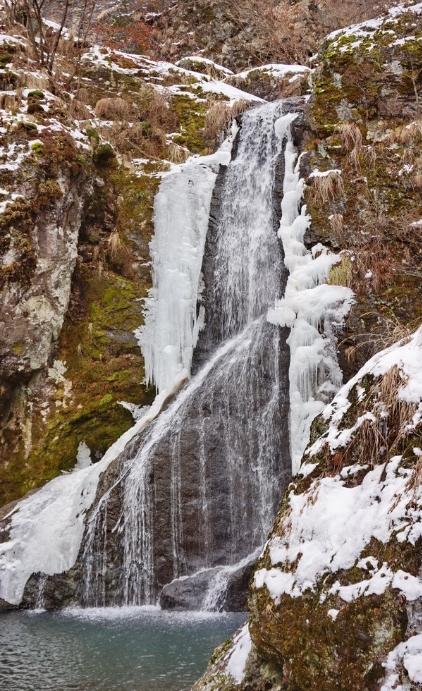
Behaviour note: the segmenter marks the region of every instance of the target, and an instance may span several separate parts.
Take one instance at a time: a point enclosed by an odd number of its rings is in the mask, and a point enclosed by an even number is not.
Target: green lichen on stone
[[[25,414],[29,432],[29,449],[21,446],[9,455],[8,464],[0,467],[0,482],[2,489],[2,503],[18,497],[43,484],[63,470],[69,470],[74,466],[79,442],[84,441],[92,451],[93,460],[98,460],[112,443],[133,424],[132,415],[118,403],[122,401],[139,405],[150,405],[156,393],[143,384],[144,374],[143,358],[133,332],[142,324],[142,301],[151,285],[149,245],[153,230],[152,216],[154,196],[160,180],[154,173],[163,167],[156,163],[147,174],[137,175],[122,166],[99,167],[103,180],[92,196],[85,212],[85,222],[80,241],[80,253],[92,258],[88,261],[78,262],[74,276],[71,302],[54,356],[55,360],[65,363],[64,381],[54,381],[49,377],[43,387],[44,395],[50,390],[42,407],[38,407],[35,393],[27,392],[27,408]],[[45,196],[44,206],[60,193],[53,181],[39,184],[39,197]],[[115,256],[110,248],[109,238],[111,229],[121,237],[121,255]],[[104,228],[109,215],[113,220],[108,233]]]

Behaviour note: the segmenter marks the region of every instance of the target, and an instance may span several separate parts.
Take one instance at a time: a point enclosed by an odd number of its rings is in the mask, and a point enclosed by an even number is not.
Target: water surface
[[[205,669],[212,650],[234,632],[244,621],[245,616],[241,614],[169,613],[151,608],[123,608],[119,609],[66,610],[60,613],[34,612],[15,612],[0,615],[0,691],[181,691],[189,688]]]

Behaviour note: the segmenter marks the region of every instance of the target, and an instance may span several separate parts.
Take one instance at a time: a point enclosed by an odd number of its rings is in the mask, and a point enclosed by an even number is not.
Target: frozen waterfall
[[[328,359],[326,335],[318,333],[325,314],[304,315],[307,298],[300,297],[301,291],[315,288],[329,292],[320,282],[334,260],[308,255],[302,241],[307,223],[306,211],[300,209],[302,192],[291,128],[297,114],[286,112],[282,101],[259,106],[245,113],[219,152],[211,157],[194,158],[164,176],[155,202],[155,236],[152,244],[153,288],[147,300],[145,325],[139,335],[145,357],[147,377],[160,391],[152,410],[116,443],[99,463],[55,480],[17,506],[6,519],[6,539],[0,547],[0,597],[13,604],[23,601],[32,607],[42,600],[47,607],[79,604],[91,606],[155,603],[163,586],[209,572],[211,578],[204,596],[204,608],[224,607],[223,598],[237,566],[247,564],[247,557],[263,544],[292,471],[291,446],[296,458],[298,429],[308,429],[314,402],[337,370],[323,367],[310,358],[310,365],[300,359],[301,352]],[[290,396],[295,407],[290,418]]]

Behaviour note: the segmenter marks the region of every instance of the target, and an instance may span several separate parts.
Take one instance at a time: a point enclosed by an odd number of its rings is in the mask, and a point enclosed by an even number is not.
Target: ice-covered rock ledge
[[[258,681],[271,678],[274,688],[286,679],[285,689],[333,690],[338,689],[376,689],[384,691],[419,688],[422,683],[421,651],[422,571],[422,326],[411,338],[400,342],[376,355],[344,386],[312,425],[311,440],[297,478],[285,496],[273,530],[256,570],[249,603],[251,614],[248,627],[227,646],[216,653],[214,664],[197,688],[202,690],[259,688]]]

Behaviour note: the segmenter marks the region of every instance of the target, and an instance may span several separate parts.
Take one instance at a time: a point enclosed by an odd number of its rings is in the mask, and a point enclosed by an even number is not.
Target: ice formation
[[[154,383],[159,392],[169,390],[177,380],[189,377],[193,351],[204,316],[203,311],[197,309],[201,286],[201,269],[205,242],[208,226],[211,197],[220,164],[229,164],[231,145],[236,129],[234,125],[231,135],[216,154],[205,157],[196,157],[177,167],[163,179],[155,199],[154,214],[155,233],[151,245],[151,254],[153,262],[153,287],[146,301],[146,311],[145,323],[138,332],[140,344],[145,358],[146,382]]]
[[[330,269],[339,259],[338,255],[331,254],[322,246],[315,246],[311,252],[304,246],[304,236],[311,222],[305,206],[301,206],[304,182],[300,177],[297,153],[289,130],[285,151],[284,193],[282,203],[282,214],[279,232],[285,255],[285,265],[290,272],[284,297],[268,311],[268,320],[272,323],[289,327],[291,331],[288,341],[291,352],[290,379],[290,430],[293,473],[298,471],[301,458],[309,437],[309,432],[312,421],[323,409],[326,402],[339,388],[342,376],[336,359],[336,345],[333,330],[336,324],[341,324],[350,306],[353,294],[349,288],[326,284]],[[281,119],[279,124],[281,128],[283,119],[294,120],[295,114],[287,114]]]

